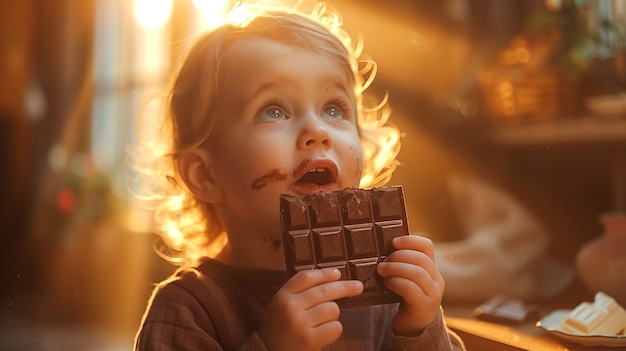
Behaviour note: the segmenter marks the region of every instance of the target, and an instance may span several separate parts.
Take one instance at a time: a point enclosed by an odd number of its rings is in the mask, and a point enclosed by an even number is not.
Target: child
[[[170,169],[165,171],[172,196],[155,213],[162,226],[161,236],[172,252],[178,252],[182,268],[155,289],[135,341],[135,350],[461,350],[461,342],[445,327],[440,306],[445,284],[435,264],[432,241],[418,236],[402,236],[393,241],[396,251],[377,267],[387,286],[403,298],[403,303],[340,310],[334,300],[360,294],[364,286],[358,281],[340,281],[337,269],[323,269],[301,272],[288,279],[280,238],[279,199],[281,192],[302,195],[317,191],[331,191],[347,187],[379,185],[388,180],[398,148],[397,130],[386,126],[386,109],[365,110],[361,96],[367,84],[336,14],[319,4],[310,15],[292,10],[258,12],[239,24],[226,24],[200,38],[191,49],[170,86],[165,124],[171,132]],[[385,163],[375,153],[391,155]]]

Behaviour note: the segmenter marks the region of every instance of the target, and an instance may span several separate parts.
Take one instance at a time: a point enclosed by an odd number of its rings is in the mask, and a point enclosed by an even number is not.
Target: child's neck
[[[239,243],[230,241],[217,256],[216,260],[228,265],[241,268],[256,269],[285,270],[286,268],[284,260],[283,248],[280,242],[269,243],[265,240],[259,240],[262,242],[254,243],[250,242],[255,239],[248,238],[245,243]]]

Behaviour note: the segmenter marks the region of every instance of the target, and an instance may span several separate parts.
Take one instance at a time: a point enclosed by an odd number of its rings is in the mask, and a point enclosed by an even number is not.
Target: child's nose
[[[327,128],[320,119],[320,117],[311,114],[301,119],[302,125],[301,132],[296,145],[301,149],[316,148],[314,147],[330,148],[332,145],[332,140]]]

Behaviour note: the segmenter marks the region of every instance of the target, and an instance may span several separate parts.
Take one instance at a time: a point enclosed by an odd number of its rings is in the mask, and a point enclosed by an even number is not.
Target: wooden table
[[[602,351],[619,350],[615,348],[583,346],[562,340],[550,334],[544,330],[536,326],[534,322],[526,322],[519,325],[508,325],[482,321],[476,319],[470,316],[462,317],[456,317],[459,311],[455,311],[448,308],[446,320],[448,326],[462,338],[468,351],[517,351],[521,350],[538,351]]]
[[[571,309],[584,301],[593,302],[594,294],[585,289],[579,281],[575,281],[563,294],[547,301],[539,302],[540,311],[537,315],[521,323],[497,323],[478,320],[472,313],[477,304],[457,303],[444,303],[444,309],[448,326],[460,336],[464,341],[468,351],[517,351],[521,350],[538,351],[610,351],[625,350],[626,347],[583,346],[564,340],[553,335],[536,325],[537,321],[552,311],[560,309]]]

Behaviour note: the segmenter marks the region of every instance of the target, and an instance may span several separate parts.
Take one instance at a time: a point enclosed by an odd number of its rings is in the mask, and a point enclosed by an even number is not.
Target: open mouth
[[[322,186],[333,182],[333,176],[331,171],[327,168],[313,168],[304,174],[301,178],[296,181],[296,184],[314,184],[320,186]]]

